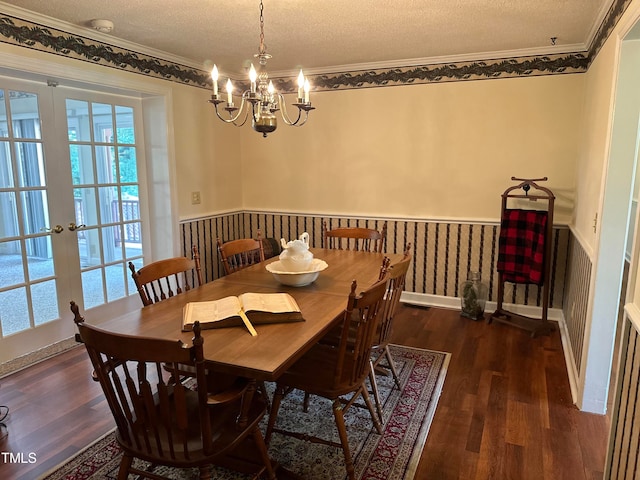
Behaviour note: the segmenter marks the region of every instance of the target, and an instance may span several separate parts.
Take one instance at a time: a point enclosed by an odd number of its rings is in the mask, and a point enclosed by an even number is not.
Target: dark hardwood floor
[[[450,352],[452,356],[442,393],[415,479],[510,479],[514,480],[535,479],[602,479],[609,431],[609,417],[580,412],[573,404],[559,332],[532,339],[527,332],[504,324],[468,321],[452,310],[408,308],[404,307],[394,326],[394,342],[407,345]]]
[[[415,480],[480,479],[538,480],[543,479],[602,479],[609,425],[609,417],[583,413],[573,406],[559,333],[533,339],[524,331],[505,325],[476,322],[463,318],[454,310],[416,308],[404,306],[400,310],[395,322],[393,342],[401,344],[448,352],[452,354],[443,390],[420,462]],[[0,405],[7,405],[12,409],[7,420],[8,435],[0,441],[0,478],[8,480],[33,480],[115,427],[98,385],[90,379],[91,368],[85,350],[79,347],[0,380]]]

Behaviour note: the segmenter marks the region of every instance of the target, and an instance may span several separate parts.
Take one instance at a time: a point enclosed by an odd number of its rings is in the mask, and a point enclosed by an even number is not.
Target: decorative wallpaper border
[[[454,63],[449,63],[399,68],[387,70],[374,70],[312,76],[313,85],[315,90],[325,90],[370,87],[390,86],[472,80],[573,73],[586,73],[588,58],[581,53],[555,55],[535,56]]]
[[[588,55],[589,63],[590,64],[597,54],[628,7],[632,0],[614,0],[611,5],[590,46]]]
[[[7,43],[109,67],[190,85],[209,88],[211,83],[208,72],[202,71],[93,40],[87,37],[72,35],[62,31],[11,16],[0,15],[0,41]]]
[[[574,73],[584,73],[599,50],[632,0],[614,0],[588,51],[559,54],[447,63],[386,69],[356,71],[310,76],[316,91],[419,84],[499,78],[505,78]],[[0,14],[0,42],[16,45],[122,70],[203,88],[211,88],[211,80],[207,72],[96,41],[12,16]],[[281,92],[294,92],[296,87],[291,79],[277,79],[273,81]]]

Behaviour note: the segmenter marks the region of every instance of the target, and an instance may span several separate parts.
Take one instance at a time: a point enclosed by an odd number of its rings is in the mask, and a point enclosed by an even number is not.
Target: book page
[[[260,293],[245,293],[239,296],[245,312],[254,311],[260,311],[274,313],[299,312],[300,311],[299,307],[293,298],[289,294],[285,293],[262,294]]]
[[[240,300],[234,296],[230,296],[215,301],[197,302],[190,302],[185,308],[185,324],[192,324],[196,321],[200,321],[200,323],[206,323],[213,322],[238,315],[241,308]]]

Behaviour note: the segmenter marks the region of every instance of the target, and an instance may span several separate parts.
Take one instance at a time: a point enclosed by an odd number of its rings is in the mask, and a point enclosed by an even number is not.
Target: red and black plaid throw
[[[511,209],[505,209],[501,221],[497,270],[502,273],[504,281],[515,283],[523,283],[542,284],[543,280],[544,267],[545,237],[548,215],[546,211]]]

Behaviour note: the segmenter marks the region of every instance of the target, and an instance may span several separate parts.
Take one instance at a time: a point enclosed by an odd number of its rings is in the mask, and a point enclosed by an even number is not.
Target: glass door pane
[[[137,148],[133,107],[81,99],[66,98],[66,105],[70,164],[74,188],[75,222],[80,228],[76,230],[81,271],[84,308],[89,309],[119,299],[136,292],[127,265],[130,260],[140,266],[142,259],[142,223],[140,211],[139,184],[137,165]]]
[[[59,318],[58,291],[58,279],[53,261],[54,249],[51,236],[62,231],[51,226],[49,211],[49,194],[47,184],[46,166],[41,129],[41,119],[38,93],[9,89],[0,89],[0,217],[2,221],[0,227],[0,306],[0,338],[28,330]]]

